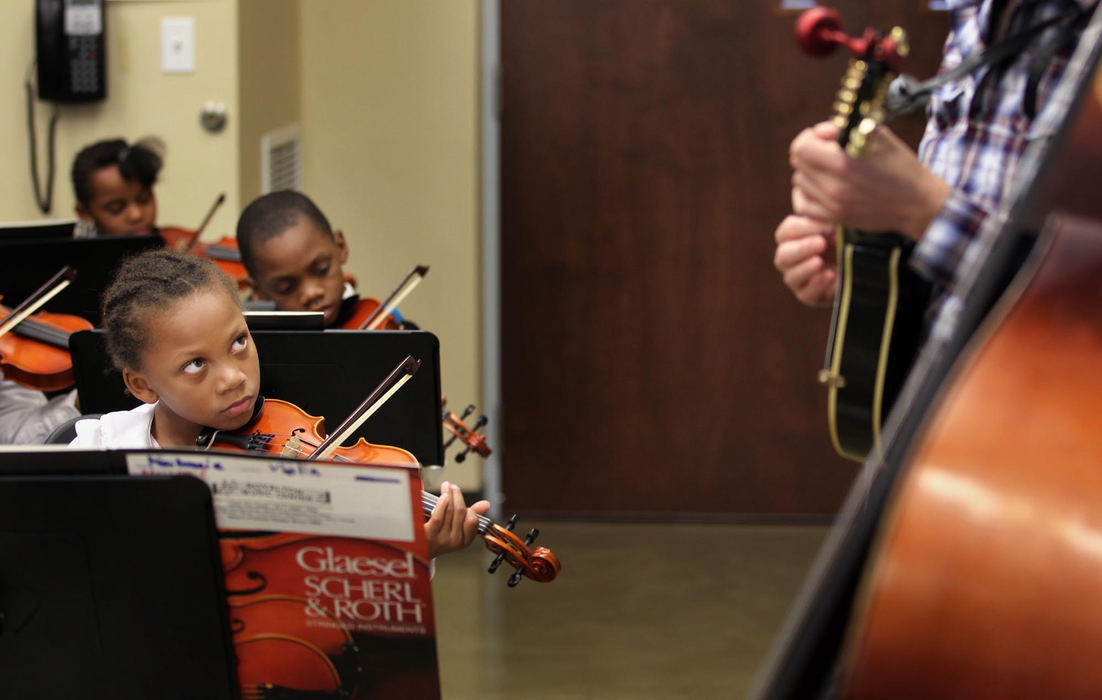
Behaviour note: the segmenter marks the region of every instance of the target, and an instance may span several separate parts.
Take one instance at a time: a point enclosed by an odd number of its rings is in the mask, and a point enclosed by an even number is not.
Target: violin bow
[[[209,223],[214,214],[224,202],[226,197],[223,191],[216,199],[210,208],[193,235],[190,240],[181,252],[189,252],[196,244],[203,231]]]
[[[0,324],[0,336],[3,336],[71,284],[76,277],[76,271],[68,265],[61,269],[36,291],[17,306],[13,308],[6,318]]]
[[[318,460],[327,459],[346,438],[352,434],[416,373],[421,364],[420,360],[408,355],[335,430],[321,443],[313,453],[306,457],[307,460]]]
[[[429,270],[429,266],[417,265],[376,309],[361,325],[359,330],[374,330],[380,325],[386,317],[422,280]]]

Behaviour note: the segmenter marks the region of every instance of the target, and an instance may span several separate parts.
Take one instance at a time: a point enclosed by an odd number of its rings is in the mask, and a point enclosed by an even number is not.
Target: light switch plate
[[[195,72],[195,22],[194,17],[162,17],[162,72],[166,74],[183,74]]]

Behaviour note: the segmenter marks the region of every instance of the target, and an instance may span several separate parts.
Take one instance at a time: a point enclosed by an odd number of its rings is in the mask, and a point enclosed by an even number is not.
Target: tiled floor
[[[553,549],[564,567],[557,581],[542,585],[525,579],[516,589],[506,588],[507,570],[491,576],[484,572],[492,556],[480,545],[438,559],[434,589],[442,690],[445,700],[515,698],[568,700],[588,698],[736,698],[744,696],[827,529],[807,526],[692,525],[546,523],[538,543]]]

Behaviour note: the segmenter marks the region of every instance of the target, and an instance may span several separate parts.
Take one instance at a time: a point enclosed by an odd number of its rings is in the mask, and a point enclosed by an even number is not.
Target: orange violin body
[[[273,698],[299,696],[314,697],[313,693],[336,694],[341,688],[341,677],[333,662],[317,647],[300,638],[281,634],[270,633],[257,635],[234,641],[234,652],[237,659],[237,673],[243,698]]]
[[[74,331],[92,329],[92,324],[81,317],[47,312],[39,312],[30,316],[19,324],[10,332],[0,337],[0,364],[4,377],[26,387],[40,391],[56,391],[68,388],[74,384],[72,360],[68,350],[68,336]],[[0,318],[10,314],[10,309],[0,305]]]
[[[340,689],[351,691],[361,670],[356,657],[359,650],[347,628],[326,611],[302,598],[288,595],[261,596],[245,601],[235,600],[231,594],[229,605],[230,623],[237,660],[237,673],[243,698],[272,696],[288,690],[336,693]],[[309,624],[317,620],[324,624]]]
[[[322,651],[325,655],[333,657],[339,656],[354,645],[353,638],[345,626],[337,621],[328,611],[314,607],[305,599],[289,595],[270,595],[257,597],[247,601],[237,601],[231,596],[229,603],[231,631],[235,638],[245,639],[270,632],[270,620],[279,619],[282,633],[304,640]],[[327,623],[323,625],[312,625],[306,624],[313,616]]]
[[[293,458],[304,458],[312,454],[326,436],[323,417],[313,416],[291,403],[276,399],[265,399],[261,413],[247,424],[232,434],[220,433],[216,435],[212,446],[216,447],[268,453]],[[337,447],[333,458],[356,462],[382,464],[418,464],[416,458],[406,450],[401,448],[370,443],[360,437],[353,445]]]
[[[363,330],[382,303],[376,299],[360,297],[355,312],[339,327],[346,330]],[[383,320],[376,325],[374,330],[401,330],[401,325],[391,313],[384,316]]]
[[[218,432],[200,437],[198,444],[204,448],[220,448],[268,453],[290,458],[308,458],[325,439],[324,418],[310,415],[295,405],[278,399],[265,399],[261,411],[248,424],[230,433]],[[513,517],[507,525],[502,526],[480,515],[478,530],[490,551],[498,556],[489,570],[492,574],[504,561],[517,569],[508,584],[515,587],[523,576],[538,582],[552,582],[562,568],[558,559],[547,547],[530,547],[539,532],[533,528],[523,540],[511,531],[517,516]],[[338,446],[329,458],[333,460],[375,464],[418,465],[418,460],[408,451],[398,447],[372,444],[361,438],[352,446]],[[431,516],[438,499],[431,494],[422,491],[422,506],[425,517]],[[223,552],[225,569],[229,570],[232,564]]]
[[[236,239],[225,235],[215,243],[204,243],[197,240],[198,233],[193,230],[176,227],[165,227],[158,230],[159,235],[164,239],[167,248],[181,252],[186,252],[211,261],[225,274],[235,281],[240,289],[246,288],[247,272],[242,262]]]

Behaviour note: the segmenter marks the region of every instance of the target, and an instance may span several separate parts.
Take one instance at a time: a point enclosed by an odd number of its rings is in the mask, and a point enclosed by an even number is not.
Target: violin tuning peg
[[[463,411],[459,418],[464,419],[469,415],[474,412],[475,408],[475,404],[469,404]]]
[[[519,514],[513,514],[506,523],[504,527],[509,531],[513,531],[516,524],[519,518]]]
[[[456,440],[457,436],[454,434],[444,442],[443,447],[445,450]]]
[[[462,463],[466,458],[471,449],[468,445],[467,449],[460,453],[455,456],[455,461],[458,463]]]
[[[539,535],[540,531],[536,528],[532,528],[527,534],[524,541],[526,546],[531,545]]]
[[[510,588],[514,587],[519,584],[523,577],[523,569],[519,568],[509,577],[508,584]]]
[[[477,420],[473,427],[473,432],[477,432],[479,428],[480,428],[488,424],[488,419],[486,415],[482,414]]]
[[[498,569],[503,561],[505,556],[505,552],[501,552],[493,561],[487,571],[492,574]]]

